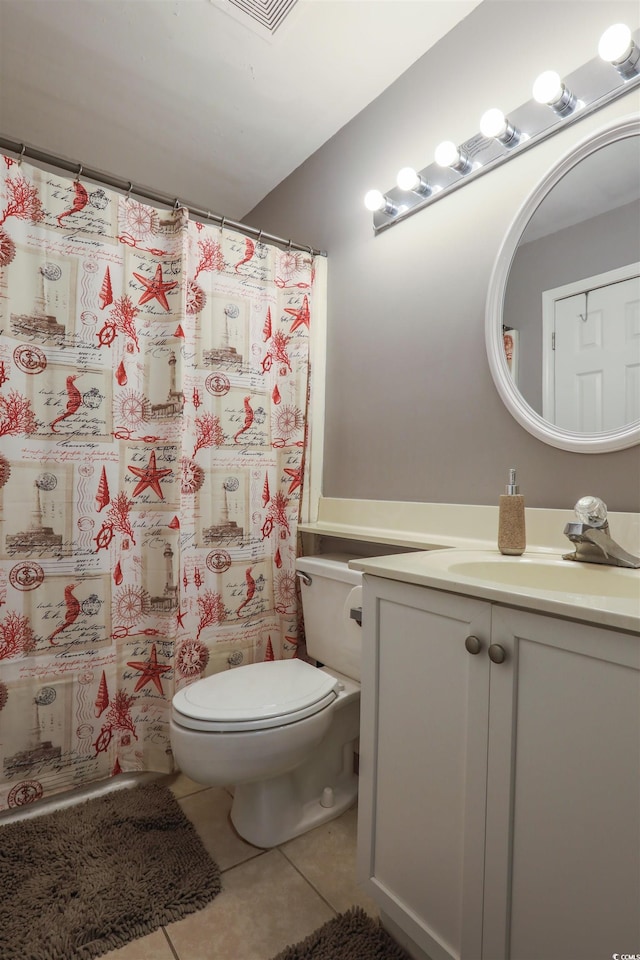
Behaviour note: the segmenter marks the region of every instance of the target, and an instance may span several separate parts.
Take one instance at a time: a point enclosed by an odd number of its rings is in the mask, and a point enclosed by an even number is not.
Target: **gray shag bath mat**
[[[132,788],[123,788],[75,806],[0,827],[0,957],[4,960],[91,960],[206,906],[221,889],[219,868],[209,856],[193,826],[168,788],[156,782]]]
[[[408,955],[375,920],[368,916],[362,908],[354,907],[349,910],[336,916],[299,943],[289,946],[277,955],[273,960],[411,960]]]

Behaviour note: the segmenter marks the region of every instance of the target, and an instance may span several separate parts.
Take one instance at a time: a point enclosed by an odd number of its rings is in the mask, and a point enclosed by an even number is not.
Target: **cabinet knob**
[[[506,652],[504,648],[499,644],[492,644],[489,646],[488,653],[489,657],[493,663],[499,664],[503,662],[506,658]]]
[[[473,655],[480,653],[482,646],[480,639],[476,636],[472,635],[468,635],[465,640],[465,647],[468,652]]]

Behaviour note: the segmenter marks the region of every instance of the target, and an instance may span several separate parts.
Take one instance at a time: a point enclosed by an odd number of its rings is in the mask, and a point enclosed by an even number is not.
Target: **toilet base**
[[[278,845],[338,816],[355,803],[358,791],[358,777],[352,772],[343,774],[333,783],[328,783],[318,796],[306,802],[300,798],[300,793],[295,782],[297,770],[287,774],[255,783],[243,784],[235,787],[233,803],[230,816],[234,826],[240,836],[257,847],[268,848]],[[324,807],[321,801],[327,801],[326,787],[331,788],[333,804]]]
[[[355,753],[358,745],[360,697],[358,688],[351,684],[349,690],[342,693],[338,699],[331,726],[322,741],[311,750],[305,761],[291,770],[273,777],[236,785],[231,813],[232,823],[241,837],[258,847],[269,848],[280,844],[338,816],[356,801],[358,789],[358,778],[354,770]]]

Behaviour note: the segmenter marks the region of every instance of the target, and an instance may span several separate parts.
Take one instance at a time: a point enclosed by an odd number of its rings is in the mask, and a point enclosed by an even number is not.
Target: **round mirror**
[[[632,118],[610,125],[576,147],[553,167],[520,209],[499,251],[489,287],[485,331],[488,359],[496,387],[510,412],[527,431],[553,446],[577,452],[598,453],[621,449],[640,442],[640,120]]]

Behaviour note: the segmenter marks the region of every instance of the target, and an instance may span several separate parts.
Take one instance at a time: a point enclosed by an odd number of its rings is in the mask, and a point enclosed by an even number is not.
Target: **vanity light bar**
[[[398,173],[398,184],[386,192],[369,191],[365,204],[373,214],[374,233],[381,232],[511,158],[516,154],[550,137],[564,127],[592,113],[640,85],[640,29],[632,33],[626,25],[616,24],[603,33],[598,49],[600,54],[562,80],[557,73],[549,70],[539,76],[535,82],[532,99],[506,116],[498,109],[488,110],[480,120],[480,132],[458,146],[449,140],[438,146],[433,163],[418,171],[405,167]]]

